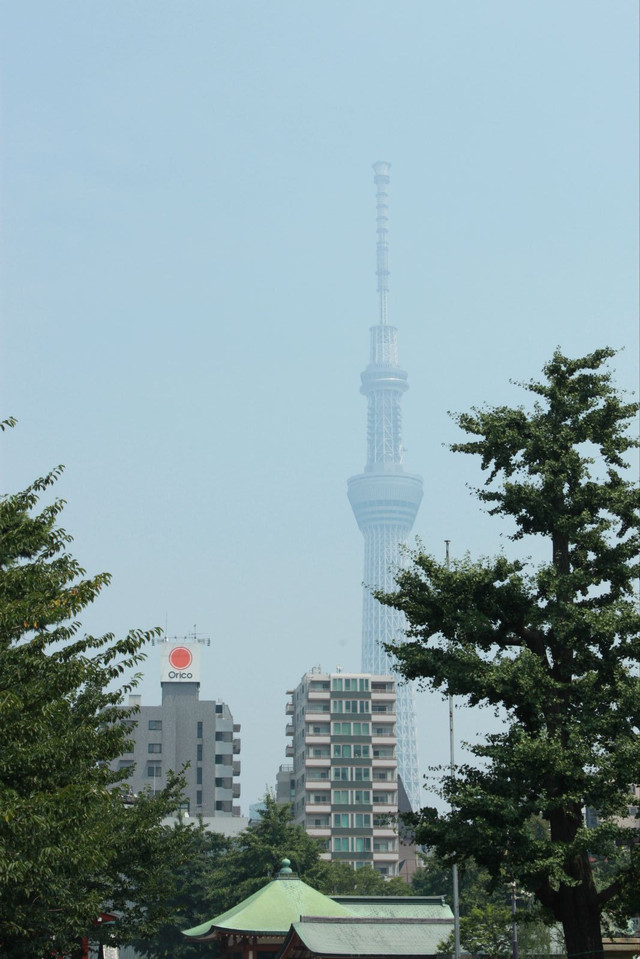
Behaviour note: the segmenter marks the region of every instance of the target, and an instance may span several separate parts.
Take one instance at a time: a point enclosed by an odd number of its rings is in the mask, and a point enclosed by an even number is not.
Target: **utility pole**
[[[517,896],[516,881],[514,880],[510,883],[511,893],[512,928],[512,959],[518,959],[519,953],[518,945],[517,922],[516,910],[517,908]]]
[[[457,865],[455,862],[452,867],[453,899],[454,927],[454,955],[455,959],[460,959],[460,929],[458,872]],[[452,778],[455,777],[455,755],[454,750],[455,746],[454,729],[454,710],[453,697],[450,693],[448,697],[449,713],[450,753],[450,773]],[[450,554],[449,552],[450,540],[445,540],[446,553],[445,554],[445,562],[448,570],[450,566]],[[517,942],[516,944],[516,952],[512,959],[518,959],[517,954]]]

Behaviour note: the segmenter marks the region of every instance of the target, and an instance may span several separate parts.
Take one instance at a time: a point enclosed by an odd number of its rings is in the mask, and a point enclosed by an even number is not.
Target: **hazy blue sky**
[[[84,620],[93,632],[165,624],[177,636],[196,628],[212,637],[201,696],[226,699],[242,727],[243,809],[263,793],[284,757],[285,693],[309,666],[359,668],[362,541],[346,498],[346,479],[365,465],[365,401],[359,394],[359,374],[368,361],[368,327],[377,321],[375,283],[375,208],[372,161],[391,161],[391,310],[411,388],[403,399],[407,469],[424,475],[425,496],[414,531],[440,556],[449,537],[454,555],[492,553],[506,545],[499,525],[482,514],[465,486],[478,478],[474,464],[445,450],[457,433],[446,413],[478,403],[519,403],[523,395],[508,381],[535,377],[557,344],[573,356],[606,344],[627,349],[616,361],[621,385],[636,391],[638,376],[638,17],[636,0],[326,0],[322,3],[276,0],[16,0],[3,3],[3,336],[2,415],[17,416],[20,426],[2,441],[2,489],[14,490],[59,462],[67,466],[57,491],[68,501],[64,524],[75,537],[74,552],[89,571],[110,570],[114,584]],[[422,769],[446,758],[447,708],[438,697],[422,695],[419,706]],[[159,698],[158,650],[149,655],[142,692],[147,704]],[[459,734],[471,739],[486,719],[459,715]]]

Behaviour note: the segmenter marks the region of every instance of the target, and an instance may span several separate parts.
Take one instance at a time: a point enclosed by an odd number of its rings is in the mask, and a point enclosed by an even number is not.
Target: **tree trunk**
[[[558,896],[558,907],[556,913],[563,927],[567,956],[576,959],[600,959],[604,956],[600,920],[600,914],[594,890],[593,892],[581,885],[577,887],[561,887]]]
[[[551,893],[548,902],[557,920],[562,923],[567,955],[576,959],[604,959],[600,919],[601,910],[590,861],[587,853],[583,851],[568,858],[564,865],[567,874],[575,881],[576,885],[561,884],[559,890]],[[569,844],[573,842],[582,817],[581,808],[576,805],[560,810],[554,810],[550,817],[552,839]]]

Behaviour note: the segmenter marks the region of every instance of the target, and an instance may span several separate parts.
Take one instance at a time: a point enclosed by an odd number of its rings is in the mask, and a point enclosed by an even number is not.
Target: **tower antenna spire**
[[[377,191],[377,275],[380,300],[380,319],[370,330],[370,362],[361,375],[361,392],[367,397],[367,458],[363,472],[348,479],[348,496],[356,519],[364,538],[364,564],[362,670],[377,676],[394,673],[394,662],[386,649],[405,633],[406,625],[402,611],[380,604],[372,594],[372,588],[387,593],[396,589],[395,574],[403,565],[402,542],[406,541],[414,522],[423,495],[422,480],[419,476],[405,472],[403,458],[401,397],[408,388],[407,373],[398,364],[397,329],[388,322],[387,311],[388,281],[388,188],[390,163],[377,161],[373,166]],[[411,808],[417,810],[422,804],[421,782],[418,765],[414,694],[413,687],[408,684],[398,688],[396,717],[398,768]]]
[[[377,288],[379,295],[380,317],[380,324],[386,325],[388,320],[389,264],[388,224],[389,202],[388,190],[390,162],[379,161],[373,164],[374,174],[374,182],[376,186],[377,246]]]

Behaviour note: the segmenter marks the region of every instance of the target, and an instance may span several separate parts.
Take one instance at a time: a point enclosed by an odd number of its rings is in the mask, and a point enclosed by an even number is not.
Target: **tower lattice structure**
[[[395,588],[394,574],[403,564],[402,546],[411,530],[422,498],[422,478],[405,472],[403,461],[401,396],[408,389],[407,374],[398,364],[397,329],[388,323],[388,203],[389,163],[379,162],[374,165],[374,180],[377,190],[377,272],[380,316],[378,324],[370,328],[370,362],[361,376],[361,392],[367,397],[367,461],[363,473],[348,479],[348,496],[359,527],[364,537],[364,569],[362,643],[362,671],[380,675],[394,673],[393,661],[382,645],[401,639],[404,633],[405,621],[402,613],[379,603],[371,594],[372,588],[391,591]],[[418,765],[414,689],[412,683],[398,685],[397,708],[397,737],[398,771],[413,809],[419,809],[421,792]]]

